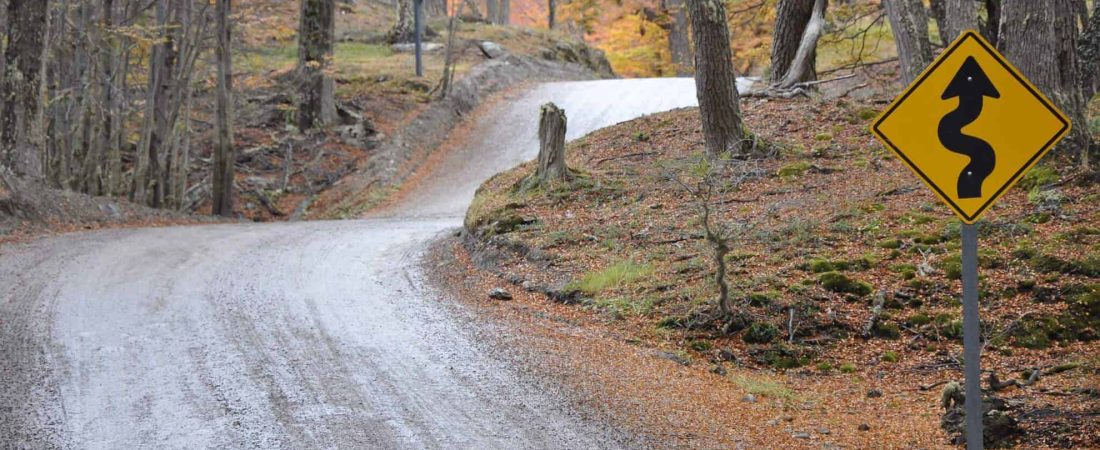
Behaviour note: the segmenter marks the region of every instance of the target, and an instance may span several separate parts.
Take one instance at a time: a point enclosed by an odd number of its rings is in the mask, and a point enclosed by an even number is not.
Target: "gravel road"
[[[417,266],[424,243],[461,225],[462,215],[478,184],[490,175],[535,156],[538,105],[552,100],[568,111],[570,138],[637,116],[695,104],[694,83],[689,79],[660,79],[542,84],[480,116],[468,142],[448,154],[438,176],[430,177],[383,217],[355,221],[199,226],[80,233],[0,247],[0,448],[606,448],[622,447],[621,436],[528,381],[519,370],[495,359],[467,321],[422,286]]]

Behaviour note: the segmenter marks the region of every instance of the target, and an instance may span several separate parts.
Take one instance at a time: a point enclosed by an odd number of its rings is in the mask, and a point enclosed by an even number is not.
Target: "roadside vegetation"
[[[722,212],[733,244],[725,256],[732,314],[718,315],[713,246],[707,241],[698,205],[669,171],[689,177],[703,155],[698,110],[688,109],[643,118],[594,133],[567,145],[568,166],[584,175],[548,189],[524,190],[517,187],[534,169],[532,162],[494,177],[482,187],[466,219],[472,237],[522,251],[502,266],[516,284],[580,305],[642,345],[675,352],[718,373],[740,366],[790,373],[776,380],[814,379],[813,383],[846,384],[852,376],[867,377],[884,370],[901,375],[895,390],[912,390],[954,377],[961,368],[961,337],[958,222],[893,156],[870,138],[866,123],[882,102],[843,99],[743,102],[744,121],[762,143],[762,152],[741,162],[744,181],[719,181],[711,205]],[[1100,204],[1093,181],[1061,172],[1057,154],[1034,171],[995,208],[981,227],[981,289],[986,348],[984,367],[1006,380],[1031,374],[1027,369],[1073,364],[1076,369],[1041,379],[1042,389],[1066,394],[1040,400],[1059,417],[1082,428],[1096,427],[1095,361],[1100,327]],[[760,387],[742,374],[730,380],[754,395],[778,391],[771,384]],[[1057,434],[1054,422],[1033,422],[1035,443]],[[1033,390],[1008,392],[1010,398],[1038,403]]]

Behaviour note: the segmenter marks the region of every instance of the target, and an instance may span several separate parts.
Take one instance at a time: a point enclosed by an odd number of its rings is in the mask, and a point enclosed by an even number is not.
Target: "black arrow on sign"
[[[994,170],[996,158],[992,146],[984,140],[961,133],[963,128],[976,120],[981,114],[984,97],[999,98],[1000,94],[974,58],[968,57],[942,95],[943,100],[959,97],[959,104],[957,108],[943,117],[938,125],[938,136],[943,146],[952,151],[970,157],[970,163],[964,168],[959,177],[957,187],[959,198],[981,198],[982,183]]]

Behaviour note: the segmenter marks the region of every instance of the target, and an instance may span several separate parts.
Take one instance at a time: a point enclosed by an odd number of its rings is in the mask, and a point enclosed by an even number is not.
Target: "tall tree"
[[[979,25],[978,16],[978,3],[974,0],[944,0],[945,29],[941,29],[941,36],[946,44],[956,39],[963,31],[972,29],[977,30]]]
[[[334,0],[302,0],[300,16],[299,37],[298,71],[302,83],[299,95],[298,121],[299,129],[303,131],[334,123],[336,119],[336,112],[334,94],[334,82],[330,75],[333,55],[335,20],[335,7]]]
[[[774,26],[771,53],[771,80],[776,83],[785,76],[795,56],[813,11],[815,0],[779,0],[776,9],[776,21]]]
[[[697,96],[700,106],[707,156],[715,160],[729,151],[739,155],[743,153],[744,132],[739,105],[739,97],[736,87],[736,76],[733,66],[725,5],[722,0],[687,0],[693,38],[695,45],[695,73]]]
[[[1078,26],[1074,12],[1075,0],[1051,0],[1040,2],[1029,0],[1004,0],[1003,5],[1000,29],[1004,54],[1017,68],[1069,116],[1074,125],[1071,133],[1059,147],[1087,152],[1090,140],[1086,118],[1087,106],[1082,88],[1088,83],[1082,79],[1077,52],[1078,36]]]
[[[815,0],[811,16],[804,29],[797,49],[788,69],[781,79],[774,84],[781,88],[790,88],[801,82],[807,81],[815,78],[814,70],[817,45],[823,31],[825,20],[824,16],[827,5],[827,0]]]
[[[9,0],[7,11],[8,30],[6,35],[7,45],[4,56],[6,71],[0,81],[0,166],[5,166],[16,174],[32,179],[41,179],[43,175],[42,159],[44,143],[44,132],[42,128],[43,101],[42,95],[50,0]]]
[[[928,15],[921,0],[883,0],[883,1],[895,40],[902,70],[902,80],[905,85],[912,82],[932,60],[932,54],[928,28]]]
[[[217,0],[215,15],[217,23],[216,27],[217,39],[215,50],[217,65],[216,128],[217,141],[215,145],[212,198],[212,211],[214,215],[229,216],[233,213],[234,150],[232,120],[232,85],[233,81],[232,68],[231,26],[229,17],[232,8],[231,0]]]
[[[677,75],[682,76],[691,74],[692,70],[691,44],[689,36],[690,28],[686,10],[684,6],[684,0],[662,0],[662,5],[668,17],[668,23],[667,27],[670,53]]]

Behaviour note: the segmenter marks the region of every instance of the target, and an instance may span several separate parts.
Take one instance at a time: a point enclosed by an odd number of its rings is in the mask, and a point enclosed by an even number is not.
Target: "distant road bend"
[[[416,263],[425,242],[459,225],[477,186],[490,175],[535,157],[538,105],[552,100],[568,112],[570,139],[631,118],[697,103],[691,79],[654,79],[541,84],[489,113],[474,127],[469,142],[446,155],[445,170],[426,181],[383,217],[350,221],[227,225],[115,230],[73,234],[0,248],[0,448],[480,448],[607,448],[621,445],[606,427],[586,421],[562,401],[525,383],[513,368],[479,351],[472,334],[422,287]]]

